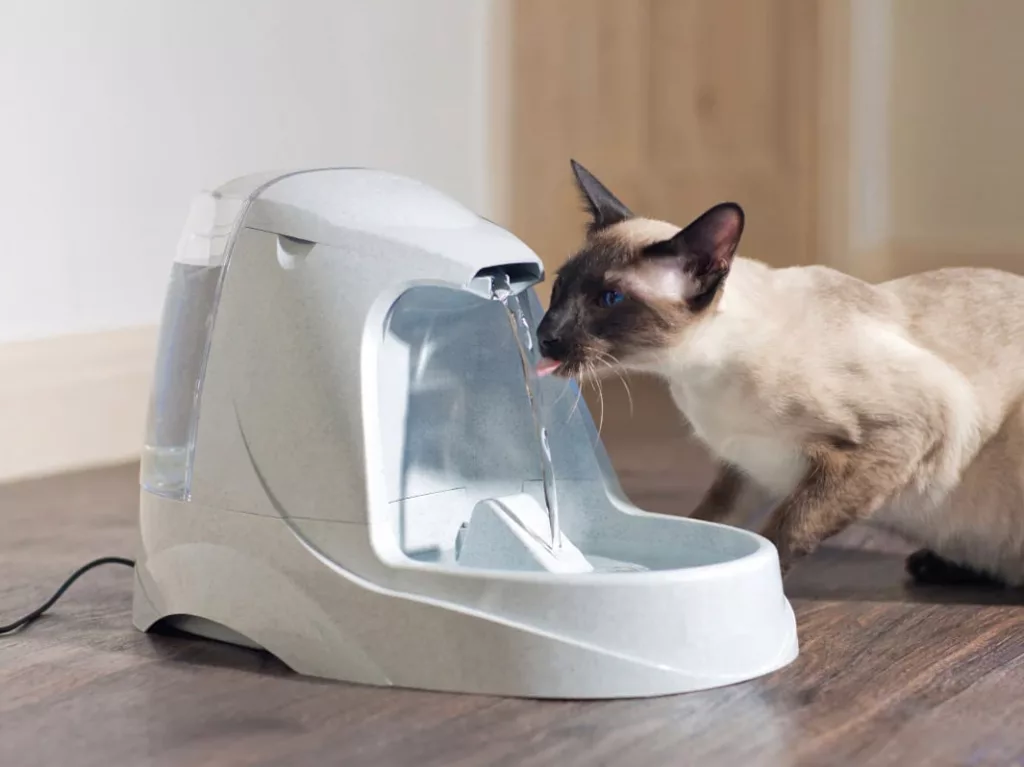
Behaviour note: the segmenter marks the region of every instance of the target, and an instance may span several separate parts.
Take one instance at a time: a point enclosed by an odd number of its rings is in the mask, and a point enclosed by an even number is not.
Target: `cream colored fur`
[[[866,521],[897,532],[955,562],[983,570],[1014,584],[1024,583],[1024,277],[982,269],[945,269],[873,286],[822,266],[778,269],[736,257],[718,303],[706,316],[686,329],[676,345],[634,364],[668,380],[673,398],[697,434],[720,459],[739,468],[775,500],[784,499],[810,470],[805,446],[824,438],[842,443],[871,444],[873,433],[904,434],[929,446],[913,461],[899,487]],[[664,227],[631,223],[662,237]]]

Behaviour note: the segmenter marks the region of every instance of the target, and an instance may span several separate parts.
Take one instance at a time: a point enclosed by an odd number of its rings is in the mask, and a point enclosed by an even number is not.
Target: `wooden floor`
[[[799,620],[801,655],[793,665],[765,679],[720,690],[646,701],[595,703],[521,701],[358,687],[297,677],[269,656],[211,642],[137,634],[129,623],[131,573],[125,568],[105,568],[86,575],[48,617],[17,635],[0,638],[0,763],[3,767],[158,765],[275,765],[572,766],[619,765],[995,765],[1024,764],[1024,603],[1019,594],[910,589],[904,582],[901,552],[891,546],[854,548],[849,536],[845,544],[831,546],[796,569],[786,583]],[[137,468],[124,467],[0,487],[0,623],[42,601],[69,571],[91,557],[133,553]],[[613,440],[613,455],[628,491],[641,506],[664,512],[692,505],[707,479],[708,465],[681,439],[662,436]]]

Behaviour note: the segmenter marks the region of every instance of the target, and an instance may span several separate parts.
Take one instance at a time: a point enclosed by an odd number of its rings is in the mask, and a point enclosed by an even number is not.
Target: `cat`
[[[907,571],[920,582],[979,582],[1024,585],[1024,277],[991,269],[950,267],[873,285],[824,266],[775,268],[736,255],[746,216],[735,202],[715,205],[684,228],[635,215],[587,170],[573,160],[572,169],[589,217],[584,246],[557,271],[548,309],[537,330],[542,359],[537,373],[574,377],[626,369],[654,374],[667,381],[673,400],[698,437],[721,464],[718,474],[692,516],[714,522],[728,519],[746,490],[754,489],[774,502],[760,532],[776,546],[783,572],[825,540],[858,521],[876,525],[924,547],[907,558]]]

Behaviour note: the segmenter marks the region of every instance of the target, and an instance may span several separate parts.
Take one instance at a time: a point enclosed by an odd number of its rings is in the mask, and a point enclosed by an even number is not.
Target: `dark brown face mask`
[[[682,230],[665,223],[637,217],[584,167],[572,160],[573,173],[590,219],[585,244],[558,272],[552,291],[550,305],[538,328],[538,340],[543,359],[537,368],[538,375],[578,376],[628,364],[637,355],[673,345],[681,331],[711,310],[725,283],[744,225],[744,211],[734,203],[722,203],[708,210]]]

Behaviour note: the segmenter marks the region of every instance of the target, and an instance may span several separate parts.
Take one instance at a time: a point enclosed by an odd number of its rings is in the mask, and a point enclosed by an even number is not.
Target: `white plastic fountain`
[[[419,182],[370,169],[327,169],[241,178],[196,199],[175,259],[164,314],[141,473],[140,540],[133,622],[144,631],[163,621],[196,635],[268,650],[299,673],[368,684],[542,698],[616,698],[680,693],[748,680],[784,666],[798,654],[794,616],[782,590],[776,551],[768,541],[745,530],[640,511],[625,499],[574,384],[533,376],[535,323],[541,309],[531,287],[544,277],[540,260],[515,237]]]

